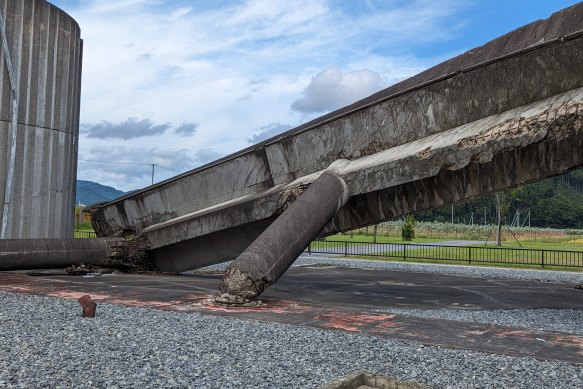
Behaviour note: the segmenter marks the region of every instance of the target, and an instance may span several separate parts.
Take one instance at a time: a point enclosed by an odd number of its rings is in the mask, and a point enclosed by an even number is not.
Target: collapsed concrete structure
[[[94,209],[91,220],[99,236],[138,235],[149,243],[148,254],[155,268],[164,271],[181,271],[237,258],[226,272],[224,302],[252,299],[281,276],[311,239],[375,223],[565,172],[583,165],[583,2],[542,20],[532,23],[353,104],[235,154]],[[318,193],[305,191],[319,185]]]
[[[247,303],[280,277],[313,238],[372,224],[565,172],[583,165],[583,2],[523,27],[355,103],[237,153],[93,209],[91,222],[100,237],[138,237],[152,266],[159,271],[181,271],[235,259],[225,274],[225,293],[218,299],[224,302]]]

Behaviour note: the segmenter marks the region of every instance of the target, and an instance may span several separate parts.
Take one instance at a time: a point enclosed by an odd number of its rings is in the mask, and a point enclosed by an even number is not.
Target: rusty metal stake
[[[96,310],[97,304],[93,301],[89,295],[84,295],[78,299],[78,300],[81,305],[82,309],[82,317],[86,317],[91,318],[95,317]]]

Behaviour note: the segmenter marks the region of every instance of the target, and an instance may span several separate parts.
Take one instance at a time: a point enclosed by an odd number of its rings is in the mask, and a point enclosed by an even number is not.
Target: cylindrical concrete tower
[[[1,21],[0,26],[0,67],[0,89],[2,94],[0,112],[0,238],[59,238],[72,237],[73,227],[77,161],[82,55],[82,44],[79,25],[66,13],[44,0],[0,0]]]

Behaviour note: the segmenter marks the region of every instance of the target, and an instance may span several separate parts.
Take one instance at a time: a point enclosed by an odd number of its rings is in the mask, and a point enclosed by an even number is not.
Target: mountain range
[[[76,204],[91,205],[102,202],[113,200],[128,193],[116,189],[112,187],[103,185],[91,181],[77,180]]]

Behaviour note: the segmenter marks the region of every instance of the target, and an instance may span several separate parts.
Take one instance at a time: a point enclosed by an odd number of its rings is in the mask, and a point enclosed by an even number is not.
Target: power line
[[[164,166],[157,164],[154,166],[160,167],[167,170],[178,173],[178,171]]]
[[[178,171],[174,169],[161,165],[154,163],[138,163],[126,162],[108,161],[90,160],[82,159],[78,159],[78,161],[86,162],[101,163],[107,164],[124,165],[132,165],[147,166],[151,166],[152,168],[151,179],[152,186],[154,184],[155,168],[158,167],[177,173],[178,173]]]
[[[150,166],[154,164],[149,163],[137,163],[125,162],[105,161],[93,160],[79,159],[77,160],[85,162],[104,163],[108,164],[127,165],[135,165]]]

